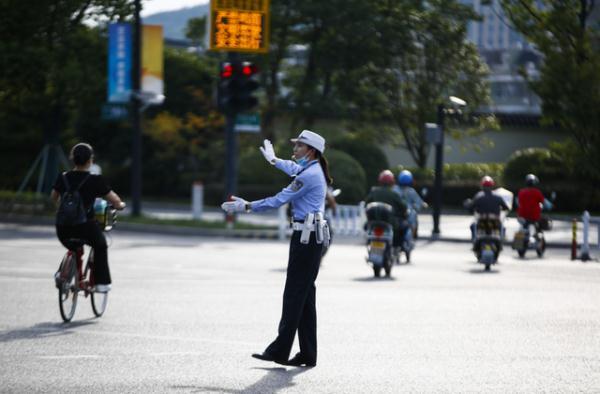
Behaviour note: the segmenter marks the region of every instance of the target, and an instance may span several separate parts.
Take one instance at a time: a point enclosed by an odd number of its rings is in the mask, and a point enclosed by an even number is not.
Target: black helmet
[[[527,174],[525,178],[525,182],[527,186],[534,186],[538,184],[539,183],[539,179],[533,174]]]

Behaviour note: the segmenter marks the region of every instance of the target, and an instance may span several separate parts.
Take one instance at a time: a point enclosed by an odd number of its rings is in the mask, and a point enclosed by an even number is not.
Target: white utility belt
[[[310,234],[314,230],[317,244],[322,244],[329,245],[330,238],[330,234],[327,220],[325,220],[322,212],[316,212],[314,213],[308,213],[305,218],[304,222],[292,222],[291,226],[294,231],[300,231],[302,232],[300,240],[301,243],[306,244],[309,242]]]
[[[292,222],[291,224],[291,228],[295,231],[302,231],[304,228],[304,223],[302,222]],[[314,231],[314,228],[313,230],[310,231]]]

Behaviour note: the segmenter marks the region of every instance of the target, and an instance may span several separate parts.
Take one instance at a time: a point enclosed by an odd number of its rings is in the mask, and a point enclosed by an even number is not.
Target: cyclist
[[[78,189],[86,213],[87,221],[81,224],[73,225],[57,225],[56,230],[59,240],[66,248],[73,249],[73,245],[70,244],[69,239],[80,239],[94,248],[94,268],[95,292],[108,292],[111,288],[111,279],[108,264],[106,240],[99,225],[95,220],[93,205],[96,197],[101,197],[107,200],[117,209],[123,209],[126,205],[121,199],[108,185],[102,175],[91,174],[89,170],[93,162],[93,148],[88,143],[78,143],[71,149],[70,157],[74,165],[74,169],[58,175],[51,193],[51,198],[58,204],[62,195],[67,189],[63,176],[67,179],[69,190]]]
[[[524,220],[533,223],[537,225],[541,217],[542,206],[547,209],[552,209],[552,203],[546,199],[537,186],[539,183],[539,179],[533,174],[528,174],[525,179],[526,187],[519,190],[518,195],[518,216]]]

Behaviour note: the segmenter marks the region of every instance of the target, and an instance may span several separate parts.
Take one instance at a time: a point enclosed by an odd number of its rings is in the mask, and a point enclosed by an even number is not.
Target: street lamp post
[[[442,200],[442,183],[443,161],[444,137],[444,125],[445,109],[443,104],[439,104],[437,108],[437,120],[439,137],[437,139],[435,146],[435,169],[433,211],[433,224],[432,237],[438,237],[440,233],[440,228],[439,228]]]
[[[141,7],[141,0],[135,0],[134,28],[133,47],[132,89],[134,94],[131,95],[132,126],[133,130],[132,143],[131,185],[132,211],[132,216],[141,216],[142,175],[142,135],[140,113],[141,102],[139,93],[140,89],[141,48],[141,21],[140,17]]]
[[[444,103],[438,105],[437,110],[437,120],[439,136],[436,140],[435,171],[434,187],[433,206],[433,224],[432,237],[436,238],[439,237],[440,231],[440,221],[442,202],[443,169],[444,134],[446,109]],[[454,96],[449,96],[449,100],[453,105],[461,107],[467,105],[466,101]]]

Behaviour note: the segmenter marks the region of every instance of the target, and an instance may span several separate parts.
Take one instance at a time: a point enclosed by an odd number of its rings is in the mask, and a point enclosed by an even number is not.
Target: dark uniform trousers
[[[87,244],[93,247],[94,251],[94,280],[96,284],[111,284],[111,279],[108,265],[107,250],[107,243],[103,233],[98,224],[94,221],[90,221],[79,225],[71,226],[56,226],[57,235],[61,243],[69,250],[74,250],[77,245],[72,244],[68,239],[82,239]]]
[[[321,258],[323,244],[316,244],[315,233],[311,232],[309,243],[304,245],[300,241],[301,231],[294,231],[291,238],[286,282],[283,297],[283,304],[281,320],[279,326],[277,338],[269,345],[265,351],[277,359],[288,360],[292,348],[296,331],[298,332],[300,352],[307,362],[316,363],[317,355],[317,323],[315,297],[316,291],[314,283],[317,277]]]

